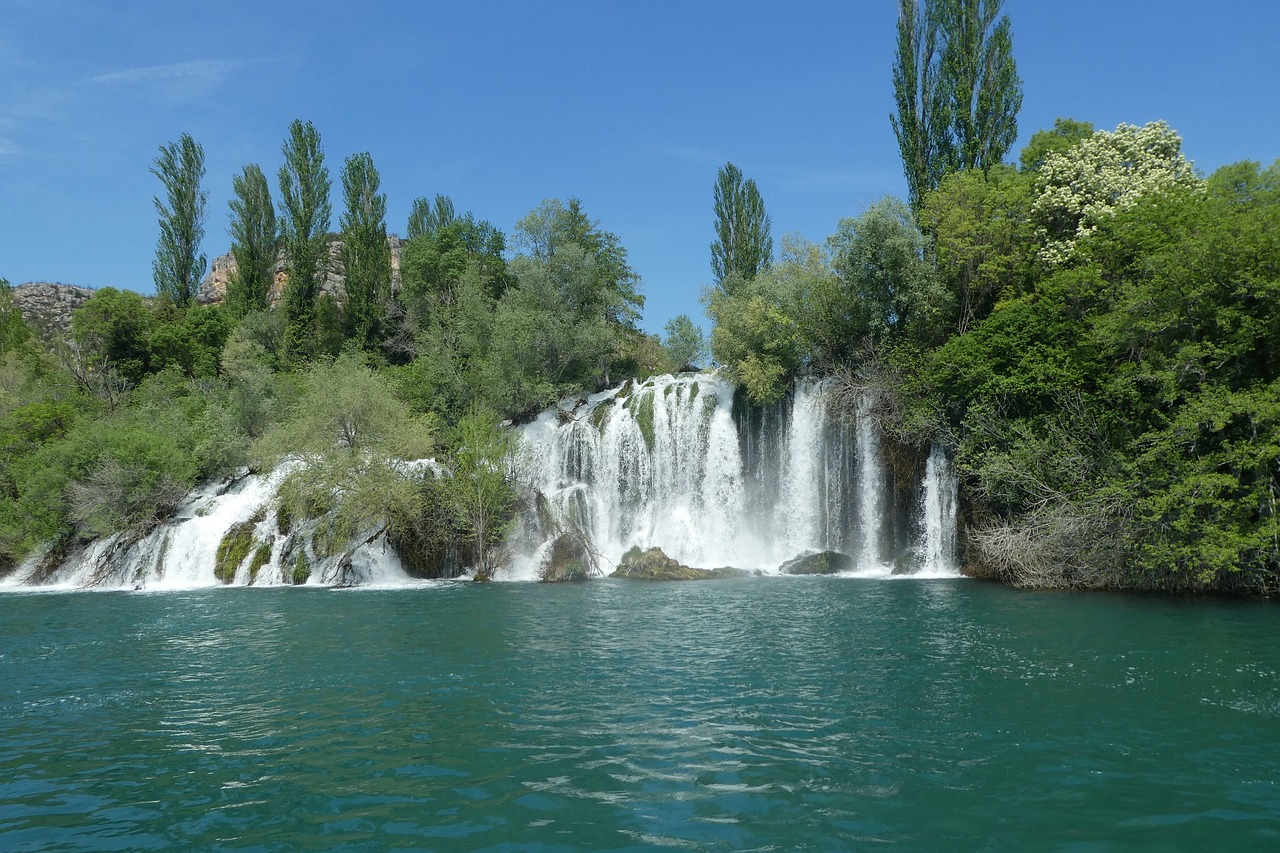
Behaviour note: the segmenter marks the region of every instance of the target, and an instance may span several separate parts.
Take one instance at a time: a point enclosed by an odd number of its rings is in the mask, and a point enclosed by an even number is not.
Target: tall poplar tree
[[[237,270],[228,283],[227,305],[235,317],[268,308],[279,244],[275,211],[266,176],[257,164],[248,164],[232,180],[234,196],[229,203],[231,214],[230,234],[232,238],[231,252],[236,262]]]
[[[154,196],[153,201],[159,217],[160,234],[153,266],[153,275],[157,294],[179,306],[187,306],[196,294],[207,265],[207,258],[199,253],[204,231],[207,196],[201,185],[205,172],[203,148],[188,134],[183,134],[178,141],[161,146],[151,171],[161,180],[165,190],[165,200]]]
[[[313,355],[316,348],[316,304],[328,257],[326,238],[332,211],[329,197],[331,184],[318,133],[310,121],[294,120],[282,149],[284,163],[279,170],[281,238],[287,257],[288,281],[284,296],[286,315],[286,352],[291,358],[304,359]]]
[[[1001,0],[922,0],[899,0],[898,39],[893,75],[897,113],[890,118],[900,149],[912,207],[918,210],[926,193],[935,189],[946,174],[974,167],[985,170],[1001,162],[1017,136],[1017,115],[1022,103],[1022,86],[1012,54],[1011,27],[1007,16],[1000,15]]]
[[[381,332],[391,281],[392,260],[385,223],[386,195],[379,193],[380,177],[370,154],[365,152],[353,155],[346,160],[341,176],[346,209],[341,218],[342,240],[341,257],[345,273],[346,306],[345,315],[346,334],[361,348],[368,346]]]
[[[711,246],[711,264],[717,283],[724,289],[726,280],[750,280],[771,263],[773,248],[770,217],[765,212],[763,200],[753,179],[744,179],[741,170],[730,162],[719,170],[714,190],[715,225],[717,240]]]

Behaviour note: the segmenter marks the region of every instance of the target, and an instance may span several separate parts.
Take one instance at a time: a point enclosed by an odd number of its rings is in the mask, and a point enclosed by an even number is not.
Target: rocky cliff
[[[215,258],[197,294],[197,300],[203,304],[219,304],[225,300],[227,286],[237,269],[234,256],[229,252]],[[336,235],[330,234],[328,240],[329,256],[326,271],[326,276],[321,286],[321,293],[329,295],[339,302],[345,301],[344,279],[345,275],[341,259],[342,240]],[[399,291],[401,280],[400,274],[402,241],[397,235],[388,235],[388,241],[392,254],[392,275],[391,288],[393,293]],[[287,282],[286,262],[282,253],[275,266],[275,279],[271,294],[272,305],[280,300]]]
[[[43,338],[48,341],[55,335],[63,335],[69,328],[71,313],[93,295],[94,289],[59,283],[31,282],[15,286],[12,290],[13,303],[18,307],[27,323]]]

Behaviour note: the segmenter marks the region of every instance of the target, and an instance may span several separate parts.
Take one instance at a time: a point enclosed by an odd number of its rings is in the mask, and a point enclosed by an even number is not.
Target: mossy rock
[[[598,403],[591,413],[590,418],[591,424],[602,433],[616,402],[616,398],[606,398]]]
[[[272,539],[259,543],[249,566],[249,584],[254,583],[261,568],[270,562],[274,540]]]
[[[311,574],[312,568],[304,553],[300,550],[296,556],[292,570],[288,576],[287,580],[294,585],[301,585],[306,583]]]
[[[852,557],[835,551],[821,551],[798,556],[784,563],[779,570],[782,574],[795,575],[821,575],[834,574],[853,569],[855,564]]]
[[[636,421],[648,449],[652,452],[655,442],[654,405],[654,393],[650,391],[645,393],[638,398],[638,403],[634,408]]]
[[[557,537],[552,544],[547,560],[540,570],[539,581],[546,583],[569,582],[578,582],[590,580],[593,566],[592,555],[580,537],[571,533],[565,533]]]
[[[250,520],[233,524],[224,535],[216,551],[214,575],[223,585],[232,583],[240,566],[248,556],[252,548],[254,531],[257,525],[256,521]]]
[[[623,557],[610,577],[640,580],[705,580],[739,576],[739,570],[726,568],[709,570],[685,566],[667,556],[660,548],[654,547],[643,552],[638,546],[631,548]]]

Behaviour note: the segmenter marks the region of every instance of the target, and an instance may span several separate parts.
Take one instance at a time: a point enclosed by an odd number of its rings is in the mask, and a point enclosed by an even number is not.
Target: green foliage
[[[932,250],[936,268],[953,308],[950,321],[922,337],[937,339],[945,332],[965,333],[973,324],[990,314],[999,298],[1010,299],[1028,291],[1032,280],[1035,249],[1029,213],[1032,186],[1029,178],[1009,167],[996,165],[986,172],[971,170],[954,173],[943,178],[937,190],[927,194],[921,207],[920,219],[925,230],[933,235]]]
[[[161,181],[165,190],[165,200],[155,196],[153,200],[159,219],[160,234],[153,269],[156,294],[179,306],[187,306],[195,296],[206,268],[206,257],[198,252],[204,234],[207,194],[200,186],[205,173],[203,148],[188,134],[183,134],[178,141],[162,146],[151,170]]]
[[[1035,133],[1019,155],[1020,169],[1024,172],[1033,173],[1039,170],[1050,154],[1062,155],[1083,140],[1091,137],[1096,129],[1090,122],[1082,122],[1067,118],[1058,118],[1052,129],[1039,131]]]
[[[257,164],[248,164],[232,181],[234,196],[230,201],[231,217],[230,233],[232,238],[231,252],[236,262],[236,271],[227,284],[226,308],[237,320],[255,311],[265,311],[269,306],[280,242],[274,207],[266,177]]]
[[[664,327],[665,335],[663,345],[673,369],[677,371],[704,363],[707,353],[707,345],[702,332],[687,315],[681,314],[670,319]]]
[[[285,524],[307,519],[324,524],[316,536],[317,546],[331,554],[355,537],[383,530],[391,532],[411,526],[422,509],[424,470],[403,461],[426,458],[433,448],[433,426],[428,418],[413,415],[396,397],[388,379],[363,365],[357,356],[346,353],[333,362],[313,364],[304,377],[303,390],[286,418],[255,444],[255,453],[265,462],[276,462],[289,455],[301,462],[282,484],[279,494],[280,514]]]
[[[447,481],[448,494],[459,521],[469,533],[474,557],[475,580],[490,580],[501,559],[496,546],[503,541],[511,522],[515,496],[510,477],[511,459],[515,449],[513,435],[502,427],[494,415],[477,409],[460,418],[454,433],[454,447],[451,458],[452,475]]]
[[[1017,136],[1017,116],[1022,100],[1022,86],[1012,54],[1011,28],[1007,16],[1000,16],[1001,0],[923,0],[899,0],[898,38],[893,75],[896,111],[890,118],[900,148],[912,209],[918,209],[927,194],[938,187],[945,174],[974,168],[985,171],[1000,163]]]
[[[434,234],[438,230],[451,224],[456,218],[454,203],[448,195],[437,194],[434,199],[434,203],[424,197],[415,198],[412,203],[411,211],[407,225],[407,240],[411,241]]]
[[[386,303],[390,293],[392,256],[385,225],[386,195],[378,193],[380,177],[368,152],[353,155],[347,159],[341,175],[347,211],[341,216],[342,238],[341,260],[345,274],[345,335],[360,349],[369,348],[380,337],[385,323]]]
[[[711,246],[711,264],[716,283],[723,287],[728,279],[730,288],[737,280],[750,280],[769,265],[772,259],[773,248],[770,219],[765,211],[764,204],[754,180],[744,178],[740,169],[730,162],[718,171],[714,192],[715,227],[717,239]]]
[[[282,149],[284,162],[279,171],[281,198],[280,218],[281,240],[285,251],[288,277],[284,297],[286,317],[285,350],[290,360],[308,359],[316,353],[316,304],[328,259],[326,236],[330,224],[331,208],[329,197],[331,182],[320,144],[319,134],[311,123],[294,120]]]
[[[886,198],[868,207],[859,218],[841,220],[838,232],[830,240],[834,268],[841,281],[847,306],[843,311],[850,338],[879,340],[914,332],[925,338],[950,312],[949,296],[924,258],[925,239],[915,224],[909,208],[897,199]]]

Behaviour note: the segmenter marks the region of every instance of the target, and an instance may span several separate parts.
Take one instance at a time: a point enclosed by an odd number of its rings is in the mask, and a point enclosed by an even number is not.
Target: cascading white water
[[[869,394],[863,396],[857,405],[856,422],[858,465],[858,501],[860,528],[858,556],[861,564],[866,567],[881,565],[880,543],[882,532],[882,503],[885,489],[883,471],[880,456],[880,442],[879,431],[872,417],[874,400]]]
[[[734,388],[713,374],[658,377],[562,405],[522,429],[521,479],[544,499],[537,517],[528,512],[509,544],[516,557],[509,578],[534,579],[548,554],[548,540],[572,530],[591,543],[608,573],[630,547],[658,547],[682,564],[705,568],[724,566],[771,571],[802,552],[839,550],[857,558],[859,572],[888,575],[898,557],[915,555],[907,563],[943,573],[954,561],[943,552],[954,543],[954,515],[926,524],[919,518],[895,522],[871,399],[861,401],[852,428],[830,412],[823,382],[800,381],[789,399],[772,406],[734,408]],[[945,493],[948,471],[935,465],[925,482],[910,488]],[[911,542],[890,552],[888,544],[907,537]],[[897,536],[895,525],[913,530]]]
[[[919,483],[889,482],[871,398],[860,400],[851,425],[832,412],[823,382],[800,381],[786,400],[765,407],[734,402],[734,387],[712,374],[683,374],[634,383],[554,408],[520,430],[523,447],[517,477],[535,497],[516,521],[505,579],[537,579],[558,534],[571,532],[588,546],[608,573],[630,547],[657,547],[683,564],[705,568],[725,566],[775,572],[783,562],[809,551],[836,550],[856,558],[856,573],[881,576],[905,570],[931,576],[955,575],[956,482],[943,449],[932,447]],[[350,543],[339,554],[317,555],[306,523],[282,532],[272,506],[278,487],[298,462],[289,462],[270,474],[197,490],[172,518],[141,537],[111,536],[85,545],[51,566],[34,559],[1,582],[0,586],[189,588],[221,585],[215,572],[219,547],[235,530],[250,538],[249,553],[228,571],[233,585],[288,585],[299,553],[313,567],[307,584],[401,585],[412,582],[385,534]],[[405,469],[447,476],[432,460],[405,464]]]
[[[140,588],[148,590],[185,589],[223,585],[215,573],[219,549],[228,533],[239,527],[247,527],[253,546],[238,566],[233,566],[230,584],[268,586],[290,583],[291,566],[285,565],[289,544],[295,553],[302,550],[313,567],[308,584],[401,584],[411,580],[383,536],[355,544],[345,552],[320,560],[304,536],[290,539],[280,533],[271,504],[282,481],[299,463],[289,460],[267,475],[247,475],[230,484],[211,484],[195,491],[171,518],[139,538],[120,534],[93,541],[65,556],[53,570],[42,571],[39,557],[28,562],[3,582],[8,587],[36,585],[46,588]],[[260,546],[270,548],[270,558],[251,575],[252,554]]]
[[[934,444],[927,459],[923,486],[922,505],[923,549],[922,572],[945,575],[955,573],[957,483],[944,450],[938,445]]]

